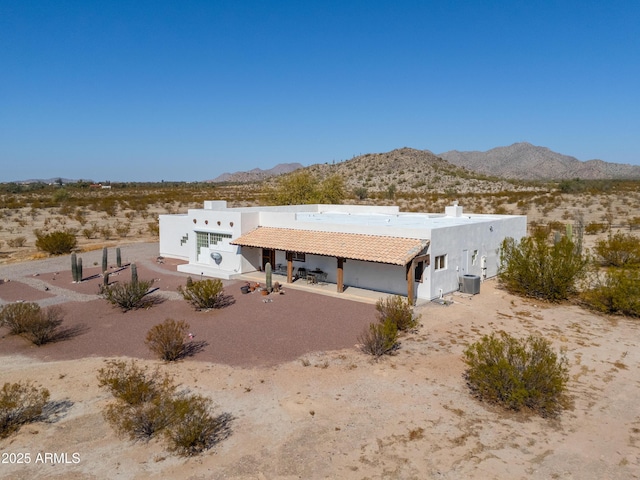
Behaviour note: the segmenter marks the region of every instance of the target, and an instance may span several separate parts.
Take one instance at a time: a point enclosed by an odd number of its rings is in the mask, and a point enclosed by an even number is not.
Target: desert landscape
[[[47,388],[60,407],[48,420],[24,426],[18,433],[0,442],[2,454],[30,453],[32,464],[1,463],[2,478],[197,478],[236,479],[351,478],[355,479],[410,478],[637,478],[639,474],[640,417],[635,404],[640,388],[637,322],[627,319],[598,316],[573,305],[547,305],[515,297],[503,291],[495,280],[483,282],[480,295],[451,294],[446,305],[427,303],[416,306],[422,322],[417,331],[401,338],[401,347],[395,355],[374,361],[356,348],[358,331],[374,317],[373,304],[290,289],[266,305],[258,295],[239,295],[239,282],[230,282],[225,289],[237,299],[235,304],[215,312],[194,312],[174,291],[186,278],[170,263],[156,263],[157,244],[143,243],[123,247],[123,257],[139,264],[141,278],[154,277],[164,302],[148,310],[122,313],[96,297],[98,279],[72,285],[66,257],[2,266],[0,276],[12,281],[0,285],[1,301],[37,300],[44,305],[61,304],[67,313],[65,325],[82,325],[75,337],[38,348],[2,332],[3,381],[31,380]],[[219,411],[232,415],[230,436],[202,455],[187,459],[170,454],[161,441],[135,442],[117,436],[101,415],[111,395],[97,387],[96,374],[109,358],[130,358],[170,373],[180,386],[212,398]],[[555,419],[511,413],[474,400],[463,380],[462,349],[483,335],[501,330],[521,336],[531,332],[540,333],[568,356],[573,407]],[[169,365],[154,359],[143,343],[145,331],[168,316],[187,320],[206,348],[192,357]],[[33,462],[39,453],[67,454],[67,463]],[[277,314],[279,308],[299,315]]]
[[[626,317],[597,315],[572,303],[551,304],[510,295],[495,278],[482,282],[480,295],[448,294],[442,302],[420,302],[414,310],[421,316],[419,329],[401,337],[399,350],[376,361],[358,349],[358,336],[375,317],[375,299],[329,295],[285,285],[285,293],[266,303],[259,295],[240,293],[241,280],[223,282],[232,302],[222,309],[197,313],[175,290],[186,282],[186,275],[176,272],[177,260],[158,261],[157,214],[183,212],[207,199],[227,199],[232,207],[263,202],[273,182],[260,183],[117,186],[107,190],[57,185],[2,194],[0,241],[0,304],[33,300],[43,307],[57,305],[63,308],[68,335],[63,340],[37,347],[1,328],[2,382],[32,381],[50,390],[52,408],[44,420],[23,426],[18,433],[0,441],[0,477],[14,479],[51,478],[147,478],[284,479],[404,479],[443,478],[623,479],[640,477],[640,415],[635,404],[640,393],[638,321]],[[617,230],[636,234],[640,212],[640,191],[635,181],[528,183],[499,183],[478,176],[469,184],[467,173],[445,165],[449,175],[424,180],[434,191],[403,187],[402,178],[390,178],[380,158],[364,198],[348,192],[345,203],[395,203],[410,211],[438,211],[455,198],[469,211],[526,214],[530,224],[562,232],[567,222],[583,229],[585,247]],[[102,415],[112,395],[98,386],[97,373],[111,359],[136,359],[138,363],[170,374],[179,387],[211,398],[219,412],[229,416],[229,435],[203,454],[186,459],[171,453],[160,439],[135,442],[118,436]],[[510,412],[475,400],[464,380],[463,350],[484,335],[503,331],[519,337],[539,333],[568,358],[570,407],[555,419]],[[108,246],[112,281],[129,275],[129,265],[135,261],[141,278],[154,280],[158,300],[152,308],[121,313],[99,297],[101,248]],[[146,331],[167,318],[186,321],[201,347],[183,360],[169,364],[156,359],[143,343]],[[34,246],[37,231],[74,231],[85,267],[83,283],[72,283],[69,256],[49,257]],[[346,181],[348,189],[358,184],[363,158],[357,158]],[[320,177],[344,167],[344,163],[311,168]],[[124,268],[114,267],[114,247],[122,248]],[[416,165],[395,171],[409,178]],[[29,454],[30,463],[15,463],[23,454]],[[398,159],[388,154],[389,166]]]

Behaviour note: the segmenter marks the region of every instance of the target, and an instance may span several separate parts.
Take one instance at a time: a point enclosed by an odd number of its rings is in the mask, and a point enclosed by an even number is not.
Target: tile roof
[[[337,257],[374,262],[401,265],[405,265],[422,252],[430,241],[426,240],[407,238],[349,233],[304,230],[269,227],[260,227],[229,242],[241,246],[264,248]]]

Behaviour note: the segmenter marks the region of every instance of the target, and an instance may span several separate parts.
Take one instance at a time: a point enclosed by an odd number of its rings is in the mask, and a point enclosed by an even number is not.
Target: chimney
[[[462,207],[458,205],[458,201],[454,201],[452,205],[450,206],[445,207],[445,216],[450,217],[461,217],[462,215],[463,209]]]

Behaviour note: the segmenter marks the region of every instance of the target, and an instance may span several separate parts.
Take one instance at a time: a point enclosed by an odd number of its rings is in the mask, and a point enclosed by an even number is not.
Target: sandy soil
[[[453,295],[449,306],[430,303],[419,307],[422,325],[417,333],[404,337],[398,354],[375,363],[356,349],[354,336],[373,316],[373,306],[290,290],[267,305],[257,296],[236,294],[234,284],[228,288],[237,302],[220,312],[192,312],[173,297],[174,287],[185,279],[171,272],[171,265],[156,265],[148,255],[139,260],[141,272],[156,277],[166,301],[145,312],[120,313],[96,300],[90,281],[79,289],[64,278],[63,263],[48,270],[45,262],[31,262],[0,269],[0,278],[11,277],[12,282],[0,285],[0,298],[5,302],[28,296],[44,305],[59,303],[68,311],[68,322],[86,323],[87,329],[71,339],[41,348],[29,347],[20,339],[5,336],[0,341],[2,381],[32,380],[50,389],[51,399],[66,405],[57,418],[23,427],[17,434],[0,441],[1,454],[30,453],[31,464],[0,463],[0,477],[12,479],[54,478],[67,479],[283,479],[525,479],[623,479],[640,477],[639,340],[638,324],[627,319],[600,317],[571,305],[548,306],[514,297],[501,290],[494,281],[483,282],[479,296]],[[172,374],[182,386],[212,398],[220,411],[232,414],[231,435],[205,454],[189,459],[169,455],[163,442],[136,443],[117,437],[101,415],[110,395],[97,387],[96,373],[107,357],[130,355]],[[507,413],[472,399],[464,382],[461,354],[467,344],[484,335],[501,330],[516,334],[541,333],[568,356],[571,371],[570,391],[575,405],[555,421]],[[164,319],[170,312],[197,325],[197,336],[210,344],[196,356],[171,365],[152,360],[141,341],[147,327]],[[226,341],[217,344],[216,333],[226,330],[248,340],[224,351]],[[35,463],[38,453],[68,453],[68,464]],[[268,350],[277,340],[259,338],[276,328],[283,347]],[[261,335],[252,336],[252,329],[270,321]],[[277,315],[264,315],[282,307]]]

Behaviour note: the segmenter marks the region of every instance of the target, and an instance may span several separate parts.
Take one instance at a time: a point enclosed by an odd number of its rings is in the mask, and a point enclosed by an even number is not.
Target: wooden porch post
[[[412,261],[406,265],[406,270],[407,286],[408,296],[407,294],[409,304],[414,305],[414,262]]]
[[[344,289],[343,278],[344,278],[343,273],[343,267],[345,259],[337,257],[337,292],[339,293],[343,293]]]
[[[292,257],[293,259],[293,253],[289,251],[286,252],[287,268],[287,283],[292,283],[293,279],[293,263]]]

